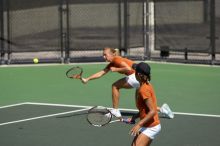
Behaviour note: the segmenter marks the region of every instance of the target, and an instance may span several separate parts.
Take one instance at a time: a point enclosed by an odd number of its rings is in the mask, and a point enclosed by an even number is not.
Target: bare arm
[[[145,103],[149,109],[149,111],[145,118],[144,118],[141,120],[131,129],[130,133],[133,135],[138,135],[139,133],[139,129],[146,123],[153,118],[153,117],[156,113],[158,111],[154,110],[153,105],[152,99],[150,97],[149,99],[145,99]]]
[[[142,126],[141,127],[150,120],[151,120],[156,113],[157,111],[154,109],[152,100],[150,97],[149,99],[145,99],[145,103],[149,109],[149,111],[145,118],[143,118],[143,119],[139,121],[138,125]]]
[[[87,78],[82,78],[82,82],[85,83],[86,83],[90,80],[98,79],[99,78],[106,74],[109,70],[108,69],[104,69],[92,75]]]

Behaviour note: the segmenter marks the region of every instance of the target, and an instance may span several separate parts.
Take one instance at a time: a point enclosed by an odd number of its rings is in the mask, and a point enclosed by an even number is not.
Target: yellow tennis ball
[[[39,61],[38,58],[34,58],[33,61],[36,65]]]

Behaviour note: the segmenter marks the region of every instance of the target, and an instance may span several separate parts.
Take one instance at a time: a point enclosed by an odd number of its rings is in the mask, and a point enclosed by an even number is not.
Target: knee
[[[118,89],[118,88],[117,84],[113,83],[112,85],[112,89]]]
[[[117,83],[118,82],[116,82],[112,84],[112,89],[117,89],[118,91],[119,87]]]
[[[122,88],[126,88],[127,84],[126,86],[127,82],[126,84],[126,80],[127,79],[123,78],[117,81],[112,84],[112,89],[117,89],[118,90]]]

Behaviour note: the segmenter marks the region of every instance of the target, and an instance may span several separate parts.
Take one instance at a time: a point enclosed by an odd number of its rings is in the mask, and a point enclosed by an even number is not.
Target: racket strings
[[[111,115],[109,110],[105,109],[92,109],[87,116],[87,120],[90,121],[88,122],[95,126],[98,126],[99,127],[104,125],[110,122],[111,120]]]
[[[66,72],[67,77],[72,78],[76,78],[77,79],[81,78],[82,70],[80,67],[73,67],[75,68],[71,68],[71,69],[67,71],[67,74]]]

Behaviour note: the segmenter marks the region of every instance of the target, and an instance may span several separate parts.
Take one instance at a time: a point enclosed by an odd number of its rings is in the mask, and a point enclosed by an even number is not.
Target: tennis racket
[[[120,119],[114,120],[112,120],[113,115],[111,114],[110,110],[107,109],[107,108],[100,106],[96,106],[92,108],[88,111],[87,117],[87,121],[92,125],[97,127],[101,127],[107,125],[107,124],[121,121]]]
[[[73,67],[66,71],[66,76],[69,78],[75,79],[79,79],[82,80],[82,76],[83,70],[81,67],[77,66],[75,67]]]
[[[92,125],[97,127],[101,127],[106,125],[110,123],[118,122],[122,122],[128,124],[134,124],[134,122],[129,122],[125,119],[117,119],[113,120],[114,115],[112,115],[112,113],[105,107],[100,106],[96,106],[92,108],[88,111],[87,117],[87,121]]]

